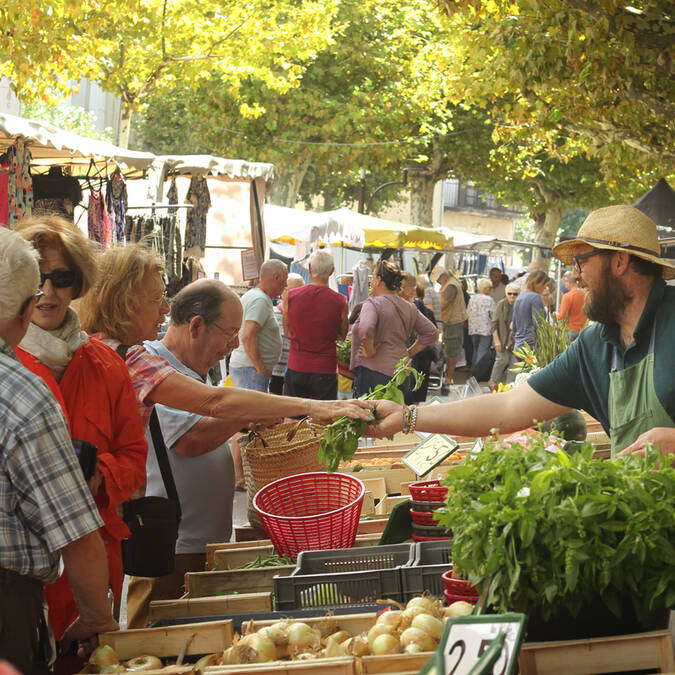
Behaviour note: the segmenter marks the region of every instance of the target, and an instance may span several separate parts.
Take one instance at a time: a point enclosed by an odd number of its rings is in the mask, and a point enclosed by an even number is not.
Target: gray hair
[[[278,259],[271,259],[263,262],[260,268],[259,275],[259,279],[277,274],[287,273],[288,269],[285,263]]]
[[[39,282],[39,254],[30,242],[26,241],[21,235],[6,228],[0,226],[0,320],[6,320],[16,317],[25,301],[37,292]]]
[[[419,273],[416,277],[417,284],[422,286],[423,288],[427,288],[432,285],[431,284],[428,274],[424,273]]]
[[[287,286],[299,287],[305,284],[304,278],[300,274],[296,273],[289,273],[287,280]]]
[[[572,272],[570,271],[566,271],[563,275],[563,280],[574,280],[574,276]]]
[[[521,290],[519,285],[515,283],[508,283],[505,288],[505,292],[516,292],[519,294]]]
[[[492,283],[489,279],[485,278],[479,278],[476,283],[477,288],[478,292],[482,293],[487,289],[492,287]]]
[[[332,255],[326,251],[322,250],[318,250],[311,255],[309,259],[310,274],[321,277],[330,276],[334,269],[334,263]]]
[[[220,318],[222,302],[234,299],[239,302],[238,296],[220,280],[202,279],[193,282],[184,287],[171,301],[171,325],[178,326],[186,324],[195,316],[201,316],[208,327]]]

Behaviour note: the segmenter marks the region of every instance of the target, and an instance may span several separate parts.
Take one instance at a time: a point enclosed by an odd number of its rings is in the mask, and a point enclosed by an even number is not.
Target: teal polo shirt
[[[617,370],[635,365],[648,354],[652,327],[656,321],[655,341],[654,382],[657,397],[671,418],[675,419],[675,287],[667,285],[663,279],[656,279],[652,286],[644,309],[636,328],[633,341],[624,352],[620,344],[618,326],[595,323],[584,329],[570,347],[550,364],[530,377],[527,382],[538,393],[547,399],[563,406],[585,410],[602,424],[605,430],[609,432],[608,402],[609,382],[613,347],[617,347]]]

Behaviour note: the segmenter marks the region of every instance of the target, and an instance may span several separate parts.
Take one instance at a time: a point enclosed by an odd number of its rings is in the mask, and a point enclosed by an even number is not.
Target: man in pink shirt
[[[310,283],[302,287],[289,290],[284,302],[283,315],[284,332],[291,340],[284,382],[284,395],[324,400],[337,398],[337,355],[336,340],[346,337],[348,327],[347,298],[328,287],[328,280],[334,269],[333,259],[329,252],[320,250],[311,255],[309,261]]]

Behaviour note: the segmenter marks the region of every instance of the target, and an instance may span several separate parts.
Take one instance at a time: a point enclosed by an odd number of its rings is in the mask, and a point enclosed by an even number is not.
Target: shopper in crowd
[[[553,281],[549,279],[549,280],[542,290],[540,294],[542,302],[545,320],[550,323],[552,319],[552,309],[554,301],[553,294],[555,287]]]
[[[345,401],[317,401],[269,395],[235,387],[211,387],[177,372],[165,359],[149,353],[142,345],[143,341],[155,339],[169,309],[164,292],[161,261],[150,249],[138,244],[129,244],[125,247],[106,250],[99,259],[99,274],[97,283],[77,304],[83,330],[96,335],[113,350],[121,344],[131,346],[126,353],[126,362],[143,420],[146,427],[155,402],[208,417],[229,419],[235,428],[243,428],[250,422],[273,422],[282,417],[309,415],[320,421],[328,422],[341,415],[366,419],[369,406],[363,402]]]
[[[448,386],[453,384],[454,372],[464,344],[464,325],[467,319],[466,305],[460,281],[452,274],[446,270],[442,270],[437,281],[442,285],[439,293],[441,300],[441,314],[444,332],[443,337],[443,342],[446,359],[446,368],[444,382],[444,394],[448,391]]]
[[[104,525],[100,532],[106,548],[111,587],[115,598],[115,612],[119,613],[123,579],[121,541],[131,534],[118,513],[119,506],[144,485],[147,447],[132,385],[126,367],[108,347],[82,330],[77,314],[70,306],[70,302],[86,292],[96,281],[96,261],[91,243],[73,223],[59,216],[42,216],[23,220],[16,230],[37,249],[40,255],[40,288],[43,294],[33,309],[28,329],[16,351],[18,357],[27,368],[44,380],[62,403],[72,438],[90,443],[97,448],[98,463],[89,484]],[[77,616],[77,607],[68,578],[63,574],[56,583],[46,586],[45,593],[55,636],[58,640]]]
[[[496,308],[495,301],[491,298],[492,283],[489,279],[481,278],[477,280],[477,293],[470,298],[467,309],[469,335],[472,341],[473,349],[473,363],[478,364],[489,349],[492,341],[492,324],[494,320]]]
[[[424,291],[424,304],[433,314],[437,327],[441,328],[439,325],[442,320],[441,317],[441,308],[440,297],[430,280],[428,274],[418,274],[416,278],[417,285],[422,287]]]
[[[544,315],[544,306],[541,295],[549,280],[545,272],[537,270],[528,275],[525,289],[516,300],[513,313],[513,328],[515,339],[514,349],[518,349],[526,343],[533,349],[535,345],[534,327],[538,316]]]
[[[528,264],[526,269],[520,273],[514,281],[519,287],[521,294],[526,290],[526,286],[529,275],[533,273],[539,271],[543,271],[541,266],[537,261],[533,261]]]
[[[346,297],[328,287],[329,279],[334,270],[333,256],[327,251],[319,250],[311,255],[308,262],[310,281],[305,287],[289,290],[284,300],[284,332],[291,340],[284,385],[284,395],[321,399],[337,399],[337,353],[336,340],[345,338],[349,327]]]
[[[277,363],[272,370],[269,389],[271,393],[279,395],[283,393],[284,380],[287,364],[290,346],[290,338],[284,334],[282,304],[278,303],[273,307],[274,317],[282,337],[282,349],[281,354]],[[282,298],[287,294],[289,290],[303,286],[305,282],[302,276],[296,273],[289,273],[286,286],[282,294]]]
[[[420,431],[482,437],[496,427],[504,434],[523,429],[538,421],[549,420],[574,408],[583,409],[600,421],[612,440],[612,453],[644,453],[649,444],[659,445],[664,452],[675,453],[675,352],[672,348],[672,339],[675,334],[675,288],[666,284],[666,280],[675,278],[675,264],[661,255],[655,222],[631,206],[611,206],[592,212],[583,223],[575,239],[557,245],[552,252],[565,264],[572,264],[581,287],[586,293],[584,312],[595,323],[584,330],[566,351],[519,386],[506,392],[435,406],[421,407],[404,415],[401,406],[389,401],[376,403],[378,423],[371,433],[378,436],[391,435],[401,430],[404,420],[417,420],[411,426]]]
[[[5,228],[0,228],[0,408],[0,492],[3,497],[0,513],[0,594],[0,655],[25,674],[49,672],[55,657],[53,634],[44,613],[44,584],[57,580],[62,562],[71,581],[78,613],[63,637],[63,647],[79,640],[82,656],[93,650],[98,633],[118,629],[107,600],[108,572],[105,549],[98,530],[103,524],[77,460],[62,409],[43,381],[21,365],[13,350],[24,337],[39,298],[39,254],[20,235]]]
[[[173,573],[158,578],[130,577],[127,603],[127,628],[138,628],[147,626],[149,603],[154,600],[179,598],[184,593],[184,573],[205,570],[205,549],[207,543],[229,541],[232,530],[232,515],[234,488],[234,467],[228,440],[239,428],[229,420],[206,417],[157,404],[156,409],[182,512],[176,545],[176,555]],[[187,285],[171,300],[171,322],[163,340],[145,342],[144,347],[151,354],[164,358],[175,371],[200,382],[207,381],[209,369],[238,345],[238,332],[242,318],[242,309],[238,296],[220,281],[203,279]],[[167,497],[152,437],[148,431],[147,496]]]
[[[489,381],[490,388],[496,388],[500,382],[509,383],[515,379],[515,374],[510,372],[516,360],[513,354],[513,349],[515,341],[511,327],[514,304],[519,293],[518,285],[510,283],[506,287],[506,297],[497,304],[495,315],[492,325],[492,337],[496,355]]]
[[[245,293],[241,299],[244,310],[243,324],[239,336],[239,345],[232,353],[230,360],[230,375],[235,386],[267,393],[272,370],[278,361],[282,348],[281,334],[274,318],[272,300],[281,295],[286,285],[288,270],[285,264],[279,260],[268,260],[261,265],[258,285]]]
[[[576,339],[586,323],[586,316],[583,309],[585,293],[578,285],[577,281],[574,277],[573,273],[568,271],[563,276],[563,283],[565,284],[567,291],[562,297],[559,311],[557,315],[558,319],[566,321],[567,329],[567,336],[570,341]]]
[[[426,399],[428,392],[429,380],[432,362],[436,353],[437,345],[437,341],[432,345],[428,345],[412,357],[412,367],[416,370],[422,373],[424,377],[422,385],[419,389],[410,393],[408,403],[418,402],[423,403]],[[433,325],[437,327],[436,319],[432,311],[424,304],[425,290],[421,285],[415,285],[415,296],[413,303],[417,308]]]
[[[374,267],[371,285],[371,295],[363,304],[359,317],[352,330],[352,350],[350,368],[355,373],[353,396],[357,398],[379,384],[386,384],[392,377],[396,364],[405,356],[414,356],[426,346],[433,344],[437,336],[437,331],[433,324],[420,313],[415,306],[398,296],[403,276],[397,265],[389,261],[381,260]],[[417,339],[410,349],[406,348],[406,341],[414,330],[417,334]]]
[[[505,299],[505,283],[502,282],[502,271],[499,267],[494,267],[489,270],[489,279],[491,283],[491,287],[489,292],[496,305],[501,300]]]

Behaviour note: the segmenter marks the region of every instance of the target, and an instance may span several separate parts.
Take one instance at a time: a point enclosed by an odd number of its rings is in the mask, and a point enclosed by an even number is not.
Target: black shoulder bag
[[[148,577],[164,576],[173,572],[175,559],[175,548],[181,516],[180,504],[156,410],[152,410],[149,426],[154,447],[166,492],[168,497],[149,496],[126,501],[123,505],[123,519],[131,532],[130,536],[122,542],[122,553],[124,572],[129,575]],[[128,345],[119,345],[116,352],[125,360]]]

